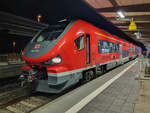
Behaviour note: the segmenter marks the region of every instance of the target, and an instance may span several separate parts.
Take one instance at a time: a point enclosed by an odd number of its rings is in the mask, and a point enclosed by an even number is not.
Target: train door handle
[[[113,56],[113,59],[115,59],[115,56]]]

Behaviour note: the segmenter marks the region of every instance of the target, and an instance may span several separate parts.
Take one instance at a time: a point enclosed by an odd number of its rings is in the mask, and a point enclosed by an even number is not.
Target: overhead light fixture
[[[138,30],[138,32],[135,32],[134,35],[136,35],[136,38],[139,39],[141,38],[141,34]]]
[[[64,22],[68,20],[66,19],[62,19],[62,20],[57,21],[59,22]]]
[[[124,11],[119,10],[118,12],[117,10],[117,14],[118,14],[120,18],[125,18],[125,16],[123,12]]]
[[[133,19],[129,18],[123,18],[117,17],[116,20],[123,21],[131,21]]]

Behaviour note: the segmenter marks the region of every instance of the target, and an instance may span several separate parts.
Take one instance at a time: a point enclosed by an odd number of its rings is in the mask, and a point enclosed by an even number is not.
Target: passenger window
[[[119,50],[119,44],[116,44],[115,42],[114,48],[114,52],[118,52]]]
[[[117,52],[117,44],[115,42],[114,48],[114,52]]]
[[[114,44],[110,42],[109,45],[110,49],[110,53],[114,52],[113,51],[113,46]]]
[[[109,53],[109,47],[108,42],[104,41],[103,40],[103,45],[104,53]]]
[[[78,50],[82,50],[84,47],[84,35],[83,35],[79,37],[75,40],[76,47],[77,45]]]
[[[119,51],[119,44],[113,43],[114,42],[109,42],[99,39],[98,40],[98,53],[114,53]]]
[[[129,48],[129,52],[132,53],[133,52],[132,48]]]
[[[102,53],[102,40],[98,39],[98,53]]]
[[[116,51],[116,45],[117,44],[113,43],[113,53],[117,52]]]

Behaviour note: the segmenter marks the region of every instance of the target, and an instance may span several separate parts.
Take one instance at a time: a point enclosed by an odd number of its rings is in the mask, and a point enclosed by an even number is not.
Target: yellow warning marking
[[[109,38],[120,42],[119,42],[126,43],[126,42],[121,41],[111,37],[102,34],[104,34],[98,33],[96,32],[95,34],[99,35],[104,37]],[[128,44],[128,43],[127,44]]]
[[[33,108],[38,106],[31,104],[24,101],[19,102],[24,105],[29,107],[33,107]]]
[[[11,111],[15,113],[26,113],[24,112],[19,110],[11,106],[9,106],[8,105],[7,110]]]
[[[123,41],[121,41],[116,39],[102,34],[100,33],[95,33],[98,35],[108,38],[121,42]]]
[[[100,33],[95,33],[97,34],[108,38],[112,38],[111,37],[104,35]]]

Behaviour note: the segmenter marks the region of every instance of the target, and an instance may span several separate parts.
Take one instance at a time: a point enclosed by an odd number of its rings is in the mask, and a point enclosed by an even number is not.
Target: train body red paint
[[[64,24],[60,23],[60,25],[52,26],[49,28],[42,31],[36,35],[33,39],[27,46],[23,52],[22,58],[27,62],[26,66],[22,67],[22,70],[28,72],[28,75],[25,75],[26,78],[34,73],[36,80],[31,81],[36,83],[36,91],[52,93],[59,93],[80,81],[88,81],[94,78],[98,72],[102,73],[109,69],[128,61],[134,58],[140,54],[141,50],[140,48],[122,39],[112,35],[94,26],[93,25],[82,20],[75,20],[77,21],[72,21],[68,24]]]

